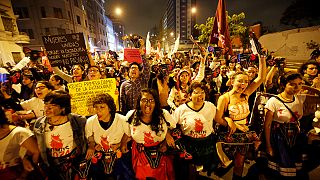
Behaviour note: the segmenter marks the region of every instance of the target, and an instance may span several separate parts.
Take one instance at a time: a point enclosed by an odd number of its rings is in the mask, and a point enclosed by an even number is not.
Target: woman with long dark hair
[[[300,93],[303,87],[303,77],[297,73],[287,73],[285,76],[280,78],[280,83],[284,90],[279,94],[269,99],[265,106],[267,110],[265,121],[265,129],[266,151],[268,155],[268,168],[279,178],[289,178],[308,179],[308,174],[304,171],[303,162],[303,154],[302,148],[305,148],[306,144],[305,145],[300,137],[303,137],[302,130],[300,127],[300,120],[305,113],[304,104],[320,104],[320,98],[317,96],[306,95]],[[318,94],[320,92],[310,87],[307,87],[308,91],[312,90]]]
[[[165,154],[168,145],[174,147],[174,143],[173,139],[168,131],[171,128],[175,128],[176,123],[172,118],[168,111],[160,108],[160,105],[158,95],[154,90],[148,89],[143,89],[138,99],[138,103],[136,109],[132,110],[127,113],[128,123],[125,137],[122,139],[121,148],[123,152],[127,152],[127,138],[131,137],[133,141],[132,146],[132,163],[136,178],[137,179],[146,179],[150,178],[162,180],[169,179],[174,179],[174,174],[172,162],[172,158]]]

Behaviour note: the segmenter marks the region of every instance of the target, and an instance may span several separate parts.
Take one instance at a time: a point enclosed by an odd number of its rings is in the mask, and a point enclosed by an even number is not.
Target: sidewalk
[[[205,178],[203,179],[207,178],[217,180],[232,180],[233,168],[231,168],[226,175],[225,175],[221,178],[213,174],[209,177],[205,175],[207,174],[202,172],[199,174]],[[320,178],[320,166],[319,166],[313,170],[309,174],[309,180],[319,180]],[[248,161],[250,162],[249,164],[245,163],[244,168],[244,170],[243,175],[245,176],[247,174],[248,170],[255,162],[253,161]],[[260,178],[260,180],[265,180],[267,179],[263,174]]]

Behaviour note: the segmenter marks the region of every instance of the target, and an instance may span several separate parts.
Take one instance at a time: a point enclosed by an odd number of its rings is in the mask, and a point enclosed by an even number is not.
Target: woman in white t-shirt
[[[26,121],[29,123],[34,119],[44,116],[44,104],[43,100],[46,95],[53,90],[54,90],[54,87],[47,81],[38,81],[35,87],[35,94],[36,96],[28,100],[24,101],[20,103],[21,106],[24,111],[19,111],[11,115],[14,121],[19,121],[23,122]]]
[[[116,106],[113,98],[108,94],[100,94],[95,97],[92,102],[94,109],[96,114],[90,117],[87,122],[85,130],[88,141],[88,148],[86,158],[91,160],[91,167],[90,176],[94,179],[106,179],[112,177],[116,179],[129,179],[130,175],[122,169],[120,164],[122,163],[121,159],[120,142],[124,134],[124,128],[127,124],[127,120],[126,117],[120,114],[116,113]]]
[[[34,132],[36,136],[43,164],[43,166],[47,165],[46,172],[49,179],[63,179],[68,180],[76,178],[86,178],[87,172],[87,164],[82,162],[84,159],[86,151],[86,147],[87,141],[85,137],[85,129],[86,119],[79,115],[71,113],[71,96],[66,92],[58,90],[54,90],[46,95],[44,102],[45,116],[37,119],[34,125]]]
[[[289,73],[280,79],[280,83],[284,88],[283,92],[269,99],[265,106],[267,110],[266,114],[265,125],[266,152],[273,158],[268,158],[268,166],[276,176],[285,177],[299,177],[303,179],[309,175],[302,171],[302,157],[301,150],[302,146],[301,141],[296,141],[301,133],[299,120],[304,115],[303,108],[305,102],[312,103],[319,103],[320,101],[319,97],[315,96],[308,96],[301,94],[299,94],[303,85],[302,75],[295,73]],[[312,90],[312,87],[307,89]]]
[[[184,174],[188,177],[196,176],[196,171],[206,171],[209,176],[217,168],[220,161],[217,154],[216,147],[216,141],[213,128],[214,122],[218,123],[224,126],[227,126],[227,122],[222,119],[218,122],[215,118],[216,112],[216,106],[210,102],[205,101],[207,89],[206,85],[194,81],[191,85],[188,91],[191,101],[180,106],[176,109],[173,116],[174,118],[180,126],[179,126],[182,132],[182,141],[186,149],[186,151],[192,155],[192,167],[188,161],[183,164],[188,165],[194,170]],[[182,164],[179,168],[180,172],[183,165]],[[197,169],[194,169],[196,165]]]
[[[20,178],[26,178],[27,173],[35,170],[31,163],[38,164],[39,152],[36,142],[31,131],[27,129],[21,127],[17,127],[12,125],[9,125],[8,120],[2,107],[0,105],[0,166],[0,179],[12,180]],[[21,148],[25,148],[27,150],[27,154],[22,158],[19,153]]]
[[[143,89],[138,99],[138,104],[135,110],[132,110],[127,113],[128,122],[125,131],[126,134],[121,142],[121,146],[122,152],[127,153],[127,137],[131,137],[133,141],[132,146],[132,163],[135,174],[135,178],[140,180],[145,179],[170,180],[175,179],[174,175],[172,157],[166,154],[167,149],[167,145],[174,147],[174,141],[168,130],[175,128],[176,123],[171,116],[168,111],[160,108],[159,97],[155,91],[150,89]]]

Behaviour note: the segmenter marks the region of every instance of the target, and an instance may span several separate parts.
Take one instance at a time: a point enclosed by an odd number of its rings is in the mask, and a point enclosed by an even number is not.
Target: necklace
[[[290,102],[294,100],[294,97],[293,99],[289,99],[282,96],[282,93],[279,94],[282,99],[286,101],[289,101]]]
[[[64,121],[65,123],[66,117],[67,116],[63,116],[59,117],[56,117],[58,118],[54,120],[51,118],[49,119],[49,123],[53,125],[58,125],[63,123]]]
[[[54,127],[62,124],[66,122],[65,119],[66,121],[65,117],[67,116],[63,116],[58,118],[56,119],[58,120],[52,120],[50,117],[49,122],[50,123],[48,123],[50,131],[53,131]]]

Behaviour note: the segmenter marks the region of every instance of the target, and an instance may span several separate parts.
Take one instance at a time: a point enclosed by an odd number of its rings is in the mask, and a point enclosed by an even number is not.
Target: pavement
[[[226,174],[222,177],[221,178],[212,173],[211,176],[207,176],[205,172],[200,172],[201,178],[198,179],[203,180],[207,179],[222,180],[232,180],[233,168],[231,168],[228,172],[227,174]],[[320,166],[319,166],[310,172],[309,173],[309,180],[319,180],[320,178]],[[247,161],[244,165],[244,170],[243,175],[244,177],[247,173],[249,168],[254,164],[255,164],[255,161]],[[260,175],[262,176],[259,176],[259,180],[265,180],[269,179],[264,175]]]

